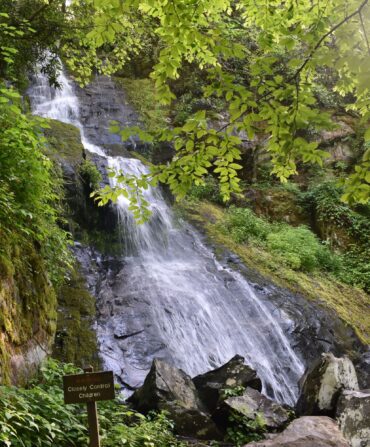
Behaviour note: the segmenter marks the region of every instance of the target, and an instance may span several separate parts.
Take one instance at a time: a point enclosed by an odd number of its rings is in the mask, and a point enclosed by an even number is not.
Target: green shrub
[[[339,271],[341,267],[341,258],[320,242],[313,232],[304,226],[296,227],[292,227],[287,224],[281,223],[270,223],[266,220],[256,216],[249,208],[242,208],[230,207],[226,214],[225,219],[221,226],[224,232],[228,233],[238,243],[243,243],[248,242],[261,244],[270,252],[278,255],[287,266],[295,270],[311,271],[317,268],[328,271],[335,272]]]
[[[79,172],[85,183],[88,184],[91,189],[94,190],[98,189],[102,180],[102,178],[101,174],[95,164],[89,160],[84,160],[82,164],[79,167]]]
[[[316,215],[318,221],[331,224],[343,229],[352,237],[361,243],[368,243],[369,239],[368,237],[370,230],[370,222],[368,218],[354,211],[347,205],[340,200],[344,190],[338,186],[336,181],[330,180],[313,186],[305,193],[301,195],[302,204]],[[369,211],[369,207],[364,206],[364,212]]]
[[[361,247],[353,246],[341,256],[341,269],[336,274],[337,277],[344,282],[362,288],[367,292],[370,292],[370,247]]]
[[[27,389],[0,386],[0,445],[16,447],[46,447],[50,446],[67,447],[77,447],[87,445],[87,431],[81,420],[78,408],[64,405],[61,384],[62,375],[78,371],[70,365],[61,365],[54,362],[49,362],[47,367],[43,369],[42,383]]]
[[[342,267],[342,263],[341,258],[338,254],[330,250],[326,244],[322,243],[319,248],[317,255],[318,264],[320,268],[329,272],[338,273]]]
[[[204,199],[209,200],[215,203],[221,204],[224,203],[221,196],[218,181],[212,176],[210,175],[205,179],[205,183],[202,185],[193,185],[188,194],[189,199],[195,199],[200,200]]]
[[[327,250],[319,255],[320,263],[326,268],[335,272],[335,275],[343,282],[360,287],[367,291],[370,291],[370,246],[369,237],[370,231],[369,206],[362,206],[361,213],[355,211],[341,201],[342,190],[335,181],[329,180],[316,185],[311,186],[306,193],[302,194],[302,202],[316,217],[318,221],[325,225],[329,225],[335,228],[341,229],[354,243],[349,246],[342,254],[337,256],[329,253]]]
[[[230,207],[226,215],[225,221],[223,225],[225,230],[229,233],[236,242],[243,243],[252,239],[264,241],[271,230],[271,225],[265,220],[256,216],[249,208],[242,208]]]
[[[319,241],[309,229],[303,226],[295,228],[294,227],[284,226],[281,230],[275,233],[272,233],[267,236],[267,246],[270,251],[277,253],[288,266],[295,270],[303,270],[310,271],[319,266],[319,254],[322,250],[322,247]]]
[[[102,437],[102,443],[103,447],[116,447],[120,446],[141,447],[186,447],[173,436],[173,431],[174,424],[167,418],[165,413],[150,414],[146,417],[137,413],[132,412],[122,405],[121,414],[125,419],[117,419],[117,423],[112,423],[111,419],[112,413],[106,410],[104,418],[100,417],[101,425],[103,429],[104,433]],[[132,422],[124,424],[122,420],[127,420],[131,416]],[[116,408],[113,414],[120,416]],[[104,421],[109,422],[106,426]]]
[[[236,447],[238,447],[250,442],[254,441],[258,441],[264,438],[264,434],[266,431],[266,425],[264,420],[262,416],[258,414],[255,419],[250,419],[239,414],[235,412],[229,416],[229,427],[227,428],[226,439],[227,441],[231,441]]]

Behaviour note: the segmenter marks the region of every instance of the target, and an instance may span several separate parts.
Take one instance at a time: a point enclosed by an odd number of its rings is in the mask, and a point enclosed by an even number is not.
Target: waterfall
[[[292,348],[288,339],[282,328],[282,321],[288,317],[275,316],[273,307],[257,296],[253,288],[241,274],[220,264],[195,229],[185,223],[179,225],[158,188],[149,188],[143,192],[153,214],[149,222],[137,226],[129,209],[128,200],[122,196],[118,199],[117,206],[123,243],[122,251],[123,265],[121,270],[110,274],[99,299],[110,303],[110,312],[103,313],[98,317],[97,330],[101,356],[107,368],[113,369],[123,382],[139,385],[144,379],[153,357],[166,359],[193,376],[223,364],[236,354],[244,355],[247,363],[256,369],[263,382],[263,392],[278,401],[293,405],[296,401],[298,390],[297,385],[305,367]],[[62,72],[59,81],[63,86],[62,91],[50,88],[45,77],[39,74],[29,93],[35,114],[55,119],[75,125],[80,129],[82,141],[87,150],[105,156],[103,149],[87,141],[79,115],[79,101],[71,81]],[[147,167],[137,159],[106,156],[108,166],[115,170],[137,175],[147,172]],[[113,177],[111,184],[116,185]]]

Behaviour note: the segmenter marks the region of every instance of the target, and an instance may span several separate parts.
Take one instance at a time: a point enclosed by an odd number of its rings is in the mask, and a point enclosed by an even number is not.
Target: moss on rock
[[[58,318],[57,329],[53,351],[53,355],[64,362],[71,363],[83,367],[87,365],[91,365],[95,367],[99,366],[98,352],[96,335],[92,327],[95,317],[95,300],[87,290],[84,280],[79,272],[76,266],[71,272],[69,280],[60,288],[58,295]]]
[[[84,154],[84,148],[81,142],[80,130],[75,126],[52,119],[48,119],[47,122],[49,126],[44,132],[49,144],[50,156],[53,158],[61,159],[74,164],[81,162]]]
[[[276,187],[262,188],[255,189],[251,188],[249,191],[250,199],[250,205],[256,214],[267,218],[273,221],[284,222],[293,225],[310,224],[310,217],[300,204],[297,197],[298,193],[295,191],[290,191],[281,186]]]
[[[29,375],[35,366],[32,351],[36,348],[48,352],[54,336],[56,324],[56,296],[55,291],[48,278],[45,264],[36,247],[25,239],[20,237],[8,237],[0,232],[2,243],[1,263],[3,267],[0,282],[0,383],[18,382]]]

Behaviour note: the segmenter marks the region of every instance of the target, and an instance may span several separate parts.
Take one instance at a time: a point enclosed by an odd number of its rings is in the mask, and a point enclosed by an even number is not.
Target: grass
[[[247,266],[261,274],[275,283],[292,291],[303,295],[335,311],[342,320],[353,328],[362,342],[370,344],[370,302],[369,295],[365,292],[352,286],[341,283],[330,275],[317,271],[307,273],[293,270],[285,265],[275,256],[262,247],[252,242],[246,243],[236,243],[229,234],[225,234],[221,229],[221,224],[225,218],[225,211],[219,206],[206,201],[199,201],[195,207],[193,202],[184,202],[178,205],[182,213],[188,218],[203,229],[210,241],[228,248],[239,256]]]

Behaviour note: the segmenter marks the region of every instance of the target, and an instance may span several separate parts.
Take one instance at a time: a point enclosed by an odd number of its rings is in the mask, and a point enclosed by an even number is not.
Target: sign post
[[[63,377],[64,403],[67,404],[87,403],[90,444],[89,447],[100,447],[99,428],[96,401],[110,400],[115,398],[113,372],[107,371],[94,373],[92,367],[84,369],[84,374],[68,375]]]
[[[91,402],[87,402],[88,423],[89,429],[90,447],[100,447],[99,426],[96,401]],[[93,369],[91,366],[83,369],[85,373],[93,373]]]

